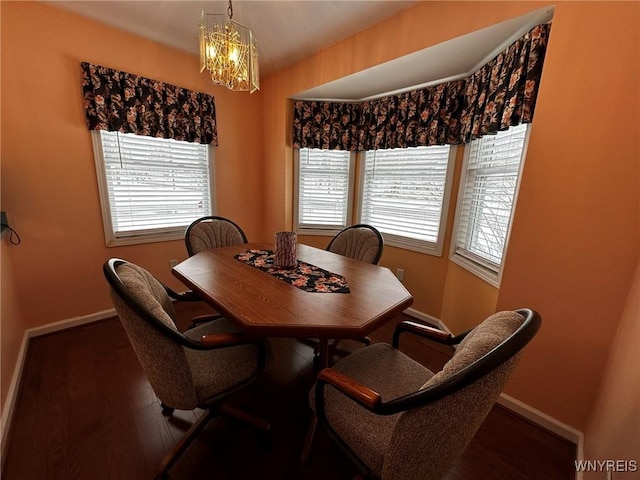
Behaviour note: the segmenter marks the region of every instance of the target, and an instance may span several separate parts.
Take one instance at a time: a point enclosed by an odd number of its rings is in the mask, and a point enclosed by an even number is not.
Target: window
[[[448,200],[456,147],[440,146],[379,150],[361,153],[358,158],[359,184],[359,200],[354,216],[359,222],[371,224],[381,231],[387,244],[437,255],[441,255]],[[344,150],[296,149],[296,174],[297,184],[294,211],[297,216],[295,226],[300,233],[326,235],[339,231],[352,223],[352,199],[355,189],[355,172],[356,154]]]
[[[349,151],[312,149],[305,148],[297,150],[296,168],[297,190],[295,210],[296,217],[295,222],[297,230],[307,233],[318,233],[325,234],[339,231],[351,223],[352,188],[354,173],[352,165],[352,155]]]
[[[455,157],[454,149],[448,145],[436,146],[368,151],[363,154],[364,160],[361,172],[361,182],[362,192],[360,208],[360,222],[373,225],[384,234],[386,244],[441,256],[452,170]]]
[[[115,132],[92,131],[94,150],[107,247],[111,246],[179,239],[183,238],[185,229],[193,220],[212,213],[211,177],[208,145]]]
[[[466,268],[495,286],[499,286],[504,256],[506,252],[513,211],[515,207],[520,176],[524,162],[528,133],[527,124],[522,124],[491,136],[486,136],[471,142],[467,147],[462,172],[451,252],[451,260]]]

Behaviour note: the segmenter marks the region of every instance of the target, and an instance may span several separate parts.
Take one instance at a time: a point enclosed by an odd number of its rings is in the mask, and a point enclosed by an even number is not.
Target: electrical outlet
[[[179,262],[180,264],[179,260],[175,259],[170,259],[169,262],[169,264],[171,268],[175,267]]]
[[[398,280],[402,282],[404,278],[404,269],[398,268],[397,268],[396,272],[396,276],[398,279]]]

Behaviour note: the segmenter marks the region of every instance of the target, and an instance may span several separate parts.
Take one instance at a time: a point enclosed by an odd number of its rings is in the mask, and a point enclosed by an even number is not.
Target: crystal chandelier
[[[208,70],[214,83],[225,86],[229,89],[235,91],[248,91],[252,93],[259,89],[259,77],[258,56],[255,37],[247,27],[232,20],[233,12],[231,0],[229,0],[228,11],[228,18],[223,14],[208,14],[203,11],[200,26],[200,72]]]

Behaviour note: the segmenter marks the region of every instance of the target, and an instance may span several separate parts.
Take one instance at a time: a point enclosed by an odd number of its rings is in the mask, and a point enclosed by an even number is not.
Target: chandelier
[[[258,56],[255,37],[247,27],[232,20],[233,12],[231,0],[229,0],[228,11],[228,18],[223,14],[208,14],[203,11],[199,27],[200,31],[200,71],[209,70],[213,83],[225,86],[232,91],[248,91],[252,93],[259,89],[259,77]]]

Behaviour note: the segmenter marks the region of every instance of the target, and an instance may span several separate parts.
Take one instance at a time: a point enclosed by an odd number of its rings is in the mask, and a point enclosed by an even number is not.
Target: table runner
[[[346,279],[339,275],[332,273],[321,268],[298,260],[296,268],[290,269],[285,269],[274,267],[274,252],[271,250],[244,250],[233,257],[251,266],[259,269],[307,292],[334,293],[348,293],[350,292]]]

